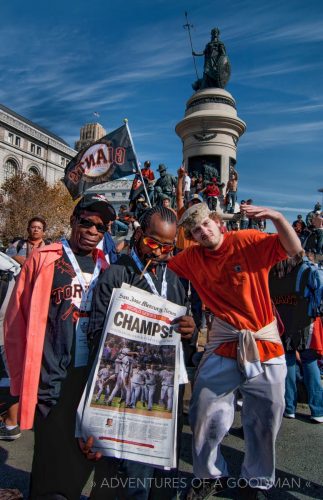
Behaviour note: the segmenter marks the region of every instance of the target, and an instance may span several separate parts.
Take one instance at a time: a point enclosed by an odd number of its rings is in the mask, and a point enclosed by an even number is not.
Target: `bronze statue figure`
[[[194,90],[198,90],[211,87],[224,88],[229,80],[231,72],[231,68],[229,60],[226,54],[226,50],[224,44],[219,39],[220,32],[218,28],[214,28],[211,32],[211,41],[206,46],[203,52],[199,53],[192,51],[193,56],[204,56],[204,66],[203,77],[195,81],[192,86]]]

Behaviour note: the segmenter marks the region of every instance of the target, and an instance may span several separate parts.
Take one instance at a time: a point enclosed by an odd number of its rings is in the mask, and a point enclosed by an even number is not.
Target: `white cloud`
[[[260,107],[259,104],[241,105],[239,110],[241,114],[246,113],[254,115],[282,114],[286,114],[311,113],[320,112],[323,108],[323,103],[308,103],[303,105],[291,104],[290,105],[286,104],[283,106],[274,101],[270,102],[263,102]]]
[[[275,76],[285,74],[297,73],[301,74],[309,71],[313,69],[318,67],[322,67],[322,64],[317,62],[313,63],[301,64],[295,64],[294,61],[290,61],[286,62],[286,60],[272,64],[264,65],[259,67],[253,68],[234,73],[232,78],[233,82],[236,82],[250,80],[254,80],[258,78],[262,78],[270,76]]]
[[[323,24],[322,20],[317,20],[319,21],[314,21],[297,23],[290,25],[285,25],[278,29],[265,31],[261,39],[264,42],[276,40],[279,41],[289,41],[295,44],[319,42],[323,41]]]
[[[249,131],[246,135],[242,137],[239,143],[240,148],[266,149],[280,145],[286,145],[315,142],[320,139],[323,129],[323,121],[315,121],[311,122],[295,123],[274,126],[254,131]]]

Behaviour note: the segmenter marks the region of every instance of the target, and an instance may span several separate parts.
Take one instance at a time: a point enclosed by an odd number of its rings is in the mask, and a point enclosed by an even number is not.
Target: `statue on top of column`
[[[228,82],[231,74],[231,67],[229,59],[226,54],[225,45],[219,39],[220,32],[218,28],[214,28],[211,32],[211,41],[208,42],[203,52],[199,53],[192,51],[193,56],[204,56],[204,66],[203,77],[195,81],[192,85],[193,89],[196,90],[215,87],[220,88],[224,88]]]

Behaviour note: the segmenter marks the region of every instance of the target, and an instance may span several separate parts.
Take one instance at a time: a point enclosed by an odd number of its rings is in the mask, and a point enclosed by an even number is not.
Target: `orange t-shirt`
[[[181,227],[179,227],[178,230],[176,242],[176,248],[183,250],[190,247],[191,246],[195,246],[198,244],[193,240],[188,240],[184,235],[184,229]],[[183,207],[177,211],[177,217],[179,221],[186,209],[187,208]]]
[[[273,315],[268,284],[268,274],[271,267],[281,260],[285,259],[287,255],[276,234],[271,235],[254,230],[246,230],[242,231],[225,233],[223,243],[217,251],[207,249],[199,245],[191,247],[173,257],[169,263],[169,268],[181,277],[190,280],[202,301],[218,318],[232,325],[239,330],[248,329],[255,332],[273,321]],[[257,341],[261,362],[284,354],[282,345],[264,341]],[[216,351],[218,355],[236,358],[237,342],[230,342],[222,344]]]

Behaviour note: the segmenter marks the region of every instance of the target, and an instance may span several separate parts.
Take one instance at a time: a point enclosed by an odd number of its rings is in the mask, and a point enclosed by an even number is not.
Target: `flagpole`
[[[136,167],[141,179],[143,186],[147,202],[150,208],[152,208],[151,204],[146,187],[142,174],[141,169],[139,168],[137,156],[132,138],[130,130],[128,124],[128,119],[126,118],[125,117],[124,122],[125,124],[127,129],[131,144],[134,154],[135,159]]]

